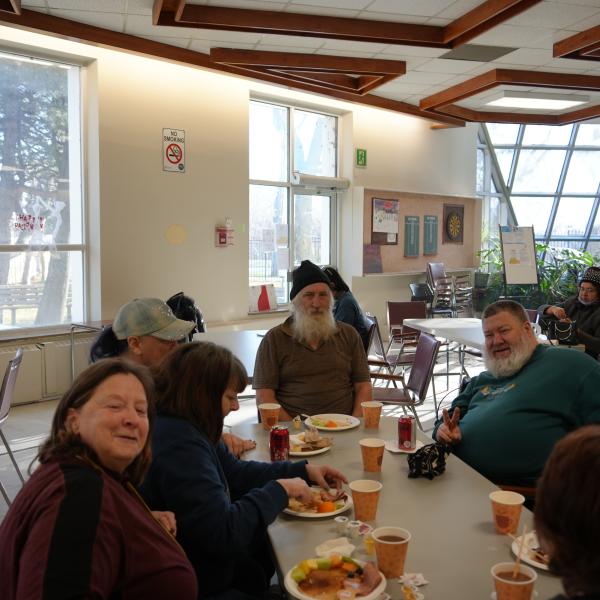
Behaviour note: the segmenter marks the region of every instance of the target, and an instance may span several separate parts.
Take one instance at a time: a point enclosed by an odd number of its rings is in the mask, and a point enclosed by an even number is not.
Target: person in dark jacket
[[[367,352],[368,334],[368,324],[364,314],[358,303],[345,282],[337,270],[329,265],[321,269],[329,279],[331,288],[335,301],[333,312],[334,319],[348,324],[353,326],[358,332]]]
[[[576,430],[565,437],[556,444],[549,458],[537,487],[535,515],[535,528],[541,545],[548,555],[550,570],[561,577],[566,594],[558,596],[552,600],[600,600],[600,490],[600,425],[589,425]]]
[[[141,489],[143,498],[154,507],[175,512],[178,523],[178,539],[202,580],[201,597],[244,594],[253,597],[263,597],[274,569],[267,552],[266,528],[288,504],[290,498],[310,500],[309,480],[327,489],[330,484],[340,486],[346,479],[340,472],[330,467],[310,465],[306,461],[270,463],[238,460],[221,441],[223,419],[237,404],[237,394],[245,388],[247,376],[243,365],[229,350],[208,342],[182,345],[167,357],[158,376],[158,418],[152,438],[153,461]]]
[[[194,600],[197,596],[197,583],[194,571],[187,557],[174,538],[176,524],[172,513],[150,513],[133,486],[141,480],[150,462],[149,430],[153,414],[153,384],[145,368],[117,359],[105,359],[82,372],[57,406],[49,437],[41,447],[37,458],[41,463],[17,495],[0,527],[0,565],[1,597],[6,600],[53,598],[119,598],[125,600],[166,600],[177,599]]]
[[[584,343],[586,352],[597,359],[600,354],[600,267],[589,267],[584,272],[579,281],[579,290],[578,295],[563,302],[555,305],[543,305],[538,308],[541,322],[552,320],[557,320],[566,326],[572,322],[575,328],[574,334],[567,341],[571,344]]]

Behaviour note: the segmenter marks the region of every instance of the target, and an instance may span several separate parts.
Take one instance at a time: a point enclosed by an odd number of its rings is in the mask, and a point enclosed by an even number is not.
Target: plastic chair
[[[5,436],[2,431],[2,427],[8,417],[11,405],[18,373],[22,359],[23,349],[19,347],[14,358],[10,360],[7,366],[0,390],[0,436],[15,469],[22,483],[24,483],[24,478],[14,457],[13,453]],[[8,505],[12,504],[4,487],[0,482],[0,491]]]
[[[412,354],[403,359],[401,351],[389,350],[384,345],[379,326],[378,321],[376,316],[370,313],[366,313],[366,317],[371,326],[371,336],[367,353],[368,366],[377,369],[371,373],[372,378],[381,373],[389,375],[393,375],[398,367],[412,363]]]
[[[428,280],[432,287],[435,288],[436,284],[439,279],[446,279],[447,276],[444,263],[438,262],[427,262],[427,274]]]
[[[425,302],[413,301],[407,302],[387,301],[387,317],[390,337],[389,339],[388,350],[394,343],[409,344],[415,345],[421,331],[403,325],[404,319],[408,318],[423,319],[427,318],[427,307]]]
[[[453,286],[453,306],[454,316],[457,317],[460,312],[467,312],[472,314],[473,310],[473,288],[471,284],[471,280],[470,275],[462,275],[454,277]]]
[[[422,405],[426,398],[429,385],[433,383],[433,372],[440,344],[434,337],[421,332],[407,383],[401,375],[372,374],[372,378],[378,378],[387,379],[401,383],[402,388],[373,388],[373,400],[388,404],[403,406],[405,413],[408,407],[413,414],[420,429],[423,430],[415,407]],[[437,401],[434,388],[434,404],[437,412]]]

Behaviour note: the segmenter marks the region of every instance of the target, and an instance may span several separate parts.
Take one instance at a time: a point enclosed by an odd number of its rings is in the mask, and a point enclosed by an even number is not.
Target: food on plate
[[[334,429],[340,427],[346,427],[352,423],[348,420],[337,420],[329,419],[325,420],[316,418],[311,416],[311,424],[317,427],[321,427],[330,429]]]
[[[529,558],[545,565],[549,565],[549,556],[540,546],[537,546],[529,548]]]
[[[366,596],[375,590],[382,580],[382,576],[373,563],[368,562],[363,565],[349,557],[338,554],[332,554],[329,558],[305,559],[292,569],[291,576],[303,594],[319,600],[336,600],[340,597]],[[350,592],[342,595],[341,592]]]
[[[330,447],[333,443],[331,438],[321,436],[318,430],[313,426],[308,426],[308,430],[306,432],[296,435],[290,437],[290,452],[308,452]]]
[[[343,490],[333,490],[329,491],[321,490],[311,490],[312,500],[310,503],[303,503],[293,497],[289,501],[288,508],[294,512],[303,513],[314,513],[312,514],[334,512],[342,508],[346,505],[347,495]]]

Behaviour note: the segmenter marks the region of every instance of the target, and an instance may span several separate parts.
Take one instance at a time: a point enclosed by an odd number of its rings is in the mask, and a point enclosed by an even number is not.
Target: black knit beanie
[[[293,285],[290,294],[290,301],[304,288],[309,285],[317,283],[326,283],[329,287],[330,280],[320,268],[309,260],[304,260],[292,273],[292,277]]]

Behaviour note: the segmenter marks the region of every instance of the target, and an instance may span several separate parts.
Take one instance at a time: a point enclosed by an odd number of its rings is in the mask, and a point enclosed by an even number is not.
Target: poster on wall
[[[163,128],[163,171],[185,173],[185,131],[176,129],[167,128]]]
[[[404,257],[419,257],[419,240],[420,216],[405,216],[405,225],[404,230],[405,234],[404,241]]]
[[[426,256],[436,255],[438,252],[438,244],[437,240],[438,232],[438,217],[435,215],[424,215],[424,236],[423,255]]]
[[[363,249],[363,274],[376,273],[382,273],[382,262],[380,245],[376,244],[364,244]]]
[[[399,201],[391,199],[372,198],[372,215],[371,238],[372,244],[398,244],[399,222]]]

